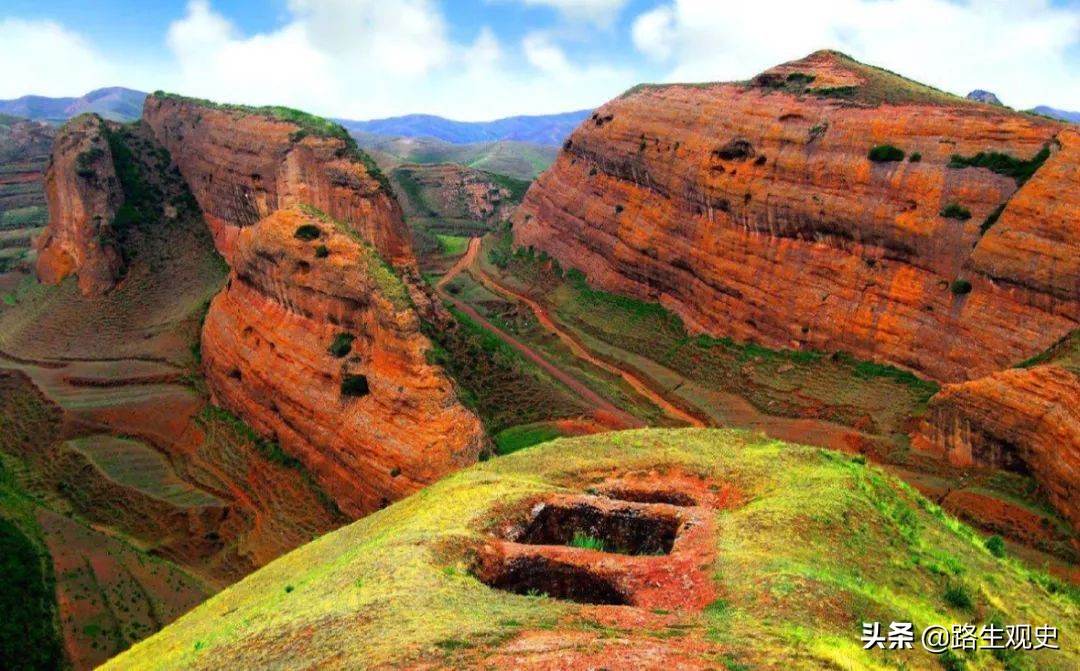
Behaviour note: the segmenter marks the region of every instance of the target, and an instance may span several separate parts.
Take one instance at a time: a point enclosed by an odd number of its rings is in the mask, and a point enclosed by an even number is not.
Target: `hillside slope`
[[[1067,124],[955,97],[827,50],[772,69],[745,83],[641,86],[604,105],[568,139],[555,165],[538,179],[515,214],[515,243],[549,253],[564,267],[582,270],[593,286],[643,300],[656,301],[680,315],[694,330],[778,348],[842,352],[908,368],[940,381],[971,379],[1037,354],[1080,325],[1080,212],[1075,185],[1080,164],[1080,134]]]
[[[463,471],[388,509],[293,552],[228,589],[107,665],[105,669],[243,668],[304,665],[321,668],[678,668],[911,668],[964,668],[964,658],[977,668],[1075,668],[1080,662],[1078,604],[1056,583],[991,554],[977,535],[895,480],[845,455],[772,441],[740,431],[644,430],[557,441]],[[918,633],[929,624],[1048,622],[1058,625],[1061,651],[950,654],[940,659],[921,651],[863,650],[859,639],[863,622],[912,621]]]

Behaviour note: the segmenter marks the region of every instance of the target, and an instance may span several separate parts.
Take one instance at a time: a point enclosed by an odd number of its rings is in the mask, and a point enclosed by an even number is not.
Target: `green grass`
[[[957,154],[953,154],[947,167],[957,169],[973,167],[989,169],[995,173],[1014,178],[1019,186],[1028,181],[1050,156],[1050,150],[1048,145],[1044,145],[1031,159],[1023,160],[1001,152],[983,152],[967,157]]]
[[[682,613],[685,635],[699,637],[703,666],[714,666],[723,654],[743,668],[873,668],[883,660],[877,651],[863,651],[857,639],[861,621],[912,621],[919,632],[930,623],[980,621],[996,613],[1006,622],[1053,622],[1069,631],[1080,615],[1077,595],[1055,589],[1045,576],[989,554],[978,535],[895,478],[838,453],[787,444],[740,431],[644,430],[560,440],[467,469],[356,523],[322,537],[264,567],[110,663],[104,669],[204,668],[225,663],[237,668],[258,667],[267,647],[287,639],[274,661],[320,667],[342,659],[362,659],[372,667],[460,666],[505,643],[522,631],[579,632],[593,610],[569,602],[490,589],[468,574],[471,549],[490,540],[487,530],[505,525],[542,494],[578,491],[595,478],[629,472],[684,473],[740,492],[745,503],[719,513],[715,561],[702,567],[723,596],[700,613]],[[1080,652],[1071,642],[1058,651],[1027,653],[1038,668],[1073,669],[1080,663]],[[903,658],[906,668],[934,668],[936,657],[917,649]],[[975,610],[946,602],[945,591],[961,583]],[[973,658],[985,668],[996,668],[988,650]],[[632,642],[646,633],[628,628],[618,638]]]
[[[471,239],[470,237],[438,234],[435,236],[439,243],[442,254],[446,256],[460,256],[464,254]]]
[[[538,423],[507,428],[495,435],[493,439],[495,446],[496,453],[500,455],[507,455],[522,449],[550,441],[563,436],[563,432],[553,425],[546,423]]]
[[[35,545],[14,522],[0,516],[0,613],[0,660],[5,668],[14,671],[30,671],[60,669],[64,667],[63,646],[52,624],[57,606],[53,590],[52,574],[47,555],[43,558]]]
[[[177,477],[168,461],[152,447],[138,441],[105,435],[96,435],[69,441],[68,445],[83,455],[109,479],[126,487],[132,488],[152,497],[183,507],[224,506],[224,502],[216,497],[192,486]]]
[[[45,225],[48,221],[47,209],[43,206],[29,206],[0,212],[0,230],[18,229],[36,227]]]
[[[575,397],[519,353],[461,311],[451,307],[450,311],[457,323],[438,328],[425,322],[422,329],[434,345],[428,353],[429,362],[443,367],[458,382],[460,399],[478,414],[490,435],[497,435],[510,427],[581,415],[585,411]],[[511,446],[516,441],[511,433]]]
[[[568,545],[572,547],[603,552],[605,549],[605,544],[601,539],[579,532],[575,532]]]

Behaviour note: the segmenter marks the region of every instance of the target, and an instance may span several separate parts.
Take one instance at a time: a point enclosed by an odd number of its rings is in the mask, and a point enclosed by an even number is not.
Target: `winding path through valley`
[[[628,426],[644,426],[643,422],[618,408],[579,381],[552,364],[533,349],[495,326],[474,309],[445,290],[445,286],[462,272],[466,271],[486,288],[513,301],[524,303],[531,309],[543,327],[557,336],[575,356],[591,365],[604,370],[621,378],[640,394],[671,416],[696,427],[707,426],[704,422],[680,409],[650,387],[638,377],[593,355],[574,337],[558,327],[539,303],[500,284],[484,273],[475,263],[481,247],[481,238],[472,238],[469,243],[466,253],[436,285],[437,290],[460,310],[479,322],[554,377],[597,408],[613,414],[626,421]]]

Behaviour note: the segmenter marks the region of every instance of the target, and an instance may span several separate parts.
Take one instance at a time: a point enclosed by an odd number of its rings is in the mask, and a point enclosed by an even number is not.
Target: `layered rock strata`
[[[1030,368],[1004,370],[980,379],[946,386],[932,400],[913,442],[914,446],[943,453],[954,465],[998,468],[1031,474],[1044,490],[1051,502],[1076,530],[1080,530],[1080,376],[1066,368],[1053,365],[1041,365]]]
[[[208,381],[216,401],[233,410],[262,434],[279,442],[285,453],[301,461],[347,515],[364,515],[476,460],[485,441],[478,419],[457,402],[451,380],[424,359],[430,344],[420,332],[420,324],[404,286],[368,245],[340,223],[310,208],[297,206],[277,211],[256,225],[239,229],[232,250],[233,270],[226,289],[213,300],[203,329],[202,352]]]
[[[38,251],[37,272],[40,281],[46,284],[57,284],[70,275],[77,275],[79,289],[84,296],[99,296],[112,289],[124,274],[123,258],[113,239],[111,225],[124,200],[124,194],[117,176],[107,137],[105,122],[95,115],[83,115],[67,123],[57,136],[46,173],[45,188],[50,217],[48,226],[37,242]]]
[[[252,225],[276,210],[297,203],[308,203],[349,225],[395,267],[415,266],[408,233],[398,204],[380,172],[339,126],[291,110],[271,111],[214,104],[170,95],[153,95],[146,99],[143,118],[161,144],[167,148],[198,202],[215,237],[217,248],[230,261],[241,229]]]
[[[547,251],[565,267],[579,268],[597,288],[664,304],[696,330],[780,348],[839,351],[904,367],[944,382],[976,378],[1034,355],[1080,325],[1080,210],[1076,186],[1080,152],[1076,131],[1053,121],[952,97],[832,52],[818,52],[805,59],[774,68],[748,83],[638,87],[599,108],[567,141],[554,166],[537,180],[514,216],[515,243]]]

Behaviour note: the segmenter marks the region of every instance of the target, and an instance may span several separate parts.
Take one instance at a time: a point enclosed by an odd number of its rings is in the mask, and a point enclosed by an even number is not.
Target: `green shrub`
[[[604,542],[600,539],[580,532],[576,532],[568,545],[572,547],[598,551],[604,551]]]
[[[589,172],[589,176],[593,176],[597,175],[598,171],[597,167],[593,166],[590,170]]]
[[[957,154],[952,155],[948,167],[956,169],[971,167],[985,168],[999,174],[1014,178],[1019,185],[1026,182],[1050,156],[1049,146],[1045,145],[1029,160],[1022,160],[1001,152],[981,152],[973,156],[967,157]]]
[[[971,212],[966,208],[954,202],[948,204],[941,210],[939,214],[944,217],[958,220],[965,221],[971,218]]]
[[[362,375],[346,375],[341,383],[340,389],[342,396],[349,396],[360,397],[365,396],[370,393],[368,382],[366,376]]]
[[[622,213],[624,211],[624,207],[620,204],[615,206],[615,213],[618,214]]]
[[[315,250],[315,258],[324,258],[328,257],[329,253],[328,248],[324,245],[318,245]]]
[[[853,98],[858,91],[859,86],[838,86],[836,87],[826,87],[811,89],[810,93],[823,97],[842,98]]]
[[[321,233],[320,229],[316,226],[311,224],[304,224],[297,228],[294,234],[295,238],[306,241],[311,241],[320,237]]]
[[[913,152],[909,158],[909,162],[915,163],[921,162],[922,156],[920,152]]]
[[[945,590],[944,595],[945,600],[950,606],[961,609],[971,609],[973,605],[972,597],[966,587],[960,583],[956,583],[951,585]]]
[[[43,556],[30,538],[13,522],[0,517],[0,579],[0,602],[4,615],[0,620],[0,660],[6,669],[61,669],[63,662],[62,645],[53,627],[53,621],[57,609],[51,565],[47,553]]]
[[[984,541],[984,545],[992,555],[998,558],[1003,558],[1005,555],[1005,544],[1003,538],[996,534],[989,537]]]
[[[905,155],[903,151],[898,148],[891,145],[879,145],[872,148],[868,153],[868,158],[874,162],[891,162],[902,161]]]
[[[816,79],[816,75],[799,72],[793,72],[787,75],[787,81],[794,83],[808,84],[812,82]]]
[[[355,338],[352,334],[346,333],[338,333],[335,337],[328,350],[335,358],[343,358],[351,352],[353,343]]]
[[[960,295],[971,293],[972,287],[970,282],[964,279],[959,279],[952,282],[951,287],[950,287],[953,294]]]

